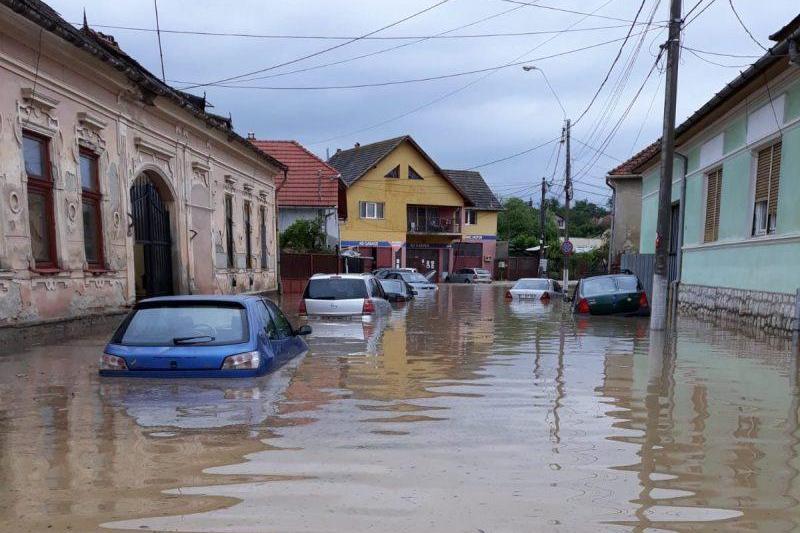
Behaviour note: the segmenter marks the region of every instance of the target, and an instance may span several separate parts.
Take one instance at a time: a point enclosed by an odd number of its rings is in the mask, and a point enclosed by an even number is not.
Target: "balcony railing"
[[[408,233],[419,234],[459,234],[461,230],[460,217],[460,210],[456,209],[445,210],[436,208],[422,207],[408,207]]]

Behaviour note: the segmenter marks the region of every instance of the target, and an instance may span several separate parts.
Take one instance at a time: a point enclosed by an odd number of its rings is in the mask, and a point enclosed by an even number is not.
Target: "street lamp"
[[[537,71],[541,73],[548,87],[555,98],[558,104],[562,111],[563,117],[566,118],[566,112],[564,107],[560,99],[554,89],[550,83],[548,78],[545,73],[542,69],[534,65],[523,65],[523,70],[527,72],[532,71]]]

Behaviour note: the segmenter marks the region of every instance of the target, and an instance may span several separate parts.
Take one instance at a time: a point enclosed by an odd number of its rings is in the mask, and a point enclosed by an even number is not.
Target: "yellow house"
[[[409,135],[335,152],[328,163],[339,171],[346,186],[345,199],[340,199],[340,245],[344,248],[357,248],[363,256],[372,258],[372,267],[414,267],[423,272],[436,270],[441,280],[457,268],[480,267],[492,270],[496,238],[497,212],[501,206],[478,172],[441,169]]]

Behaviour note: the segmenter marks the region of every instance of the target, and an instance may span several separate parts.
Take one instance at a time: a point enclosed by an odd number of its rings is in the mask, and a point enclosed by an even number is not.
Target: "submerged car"
[[[479,268],[463,268],[451,273],[446,280],[451,283],[491,283],[492,281],[491,273],[487,270]]]
[[[104,350],[100,363],[100,376],[111,376],[170,378],[209,377],[250,377],[263,375],[275,366],[307,351],[308,347],[302,336],[312,333],[308,325],[295,329],[277,306],[270,300],[254,295],[224,296],[195,296],[158,297],[140,301],[121,324]]]
[[[412,272],[405,269],[401,270],[394,270],[387,273],[383,279],[396,280],[401,280],[409,284],[417,293],[417,294],[432,293],[438,290],[436,284],[431,282],[427,277],[417,272]]]
[[[506,298],[518,300],[535,300],[548,301],[551,297],[562,294],[561,285],[555,280],[543,278],[520,278],[515,284],[506,294]]]
[[[400,268],[388,267],[384,267],[372,271],[372,273],[376,278],[381,279],[385,279],[389,273],[402,271],[407,272],[417,272],[417,268]]]
[[[377,279],[370,274],[315,274],[309,281],[302,296],[299,311],[300,315],[331,317],[362,317],[377,314],[387,314],[391,312],[391,307],[381,286]]]
[[[629,316],[650,316],[650,307],[646,294],[640,281],[635,275],[624,274],[604,275],[581,279],[576,287],[573,299],[573,312],[582,314],[603,315],[617,314]]]
[[[403,280],[393,279],[380,279],[379,282],[385,293],[388,301],[393,302],[404,302],[413,299],[416,292],[408,283]]]

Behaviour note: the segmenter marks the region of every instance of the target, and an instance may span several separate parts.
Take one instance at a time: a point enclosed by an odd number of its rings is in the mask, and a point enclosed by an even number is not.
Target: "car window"
[[[245,309],[240,305],[223,305],[196,303],[179,303],[169,302],[161,305],[150,305],[138,308],[123,324],[115,335],[114,341],[124,345],[167,346],[184,344],[221,345],[245,343],[249,337],[247,317]]]
[[[581,281],[581,294],[587,297],[610,294],[617,292],[617,286],[613,278],[609,277],[599,277],[595,278],[590,278]]]
[[[615,278],[619,292],[633,292],[637,291],[639,286],[638,279],[634,276],[616,276]]]
[[[428,283],[428,279],[422,275],[416,272],[402,272],[401,275],[402,279],[409,283]]]
[[[278,307],[273,302],[267,302],[267,306],[273,321],[275,330],[276,336],[271,338],[286,338],[293,335],[294,329],[289,321]]]
[[[378,298],[385,298],[385,294],[383,292],[379,283],[374,279],[369,279],[368,281],[370,289],[370,296]]]
[[[549,284],[548,280],[542,279],[524,279],[517,282],[513,288],[523,290],[549,290]]]
[[[385,293],[402,294],[404,293],[404,286],[403,282],[395,279],[384,279],[380,283]]]
[[[323,278],[310,280],[304,294],[304,299],[334,300],[359,299],[367,297],[367,289],[366,285],[362,279],[348,278],[335,278]]]
[[[482,269],[476,269],[475,272],[480,275],[488,275],[490,274],[488,270]]]
[[[264,326],[263,326],[268,338],[273,340],[280,338],[277,328],[268,309],[266,301],[262,300],[260,305],[258,306],[259,310],[263,310],[264,316],[265,314]]]

